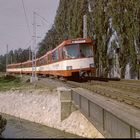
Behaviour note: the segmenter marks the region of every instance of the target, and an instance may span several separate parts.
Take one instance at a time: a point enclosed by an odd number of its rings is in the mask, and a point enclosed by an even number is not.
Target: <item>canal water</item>
[[[2,133],[2,137],[5,138],[82,138],[79,136],[68,133],[65,132],[57,129],[52,128],[42,125],[35,123],[22,119],[17,118],[9,115],[2,114],[3,117],[7,119],[7,124],[5,129]]]

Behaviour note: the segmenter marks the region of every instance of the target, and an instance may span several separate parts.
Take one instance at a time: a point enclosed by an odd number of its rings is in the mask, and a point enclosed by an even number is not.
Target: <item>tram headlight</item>
[[[90,68],[94,68],[94,63],[92,63],[91,65],[90,63]]]
[[[72,66],[68,66],[67,65],[66,70],[72,70]]]

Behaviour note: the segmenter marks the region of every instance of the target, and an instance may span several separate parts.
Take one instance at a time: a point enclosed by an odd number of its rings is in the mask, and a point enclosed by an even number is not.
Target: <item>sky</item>
[[[34,48],[33,41],[33,12],[36,12],[35,16],[36,26],[36,36],[37,36],[36,40],[36,44],[38,44],[45,36],[47,32],[51,27],[54,22],[54,20],[59,3],[59,0],[0,0],[0,55],[6,53],[7,47],[6,47],[8,44],[8,50],[14,50],[19,48],[26,49],[30,46]]]

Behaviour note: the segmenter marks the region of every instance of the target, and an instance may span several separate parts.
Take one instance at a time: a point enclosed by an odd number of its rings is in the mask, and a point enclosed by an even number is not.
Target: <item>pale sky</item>
[[[38,15],[35,16],[36,21],[37,25],[41,25],[36,27],[37,36],[42,38],[37,38],[37,43],[39,43],[44,37],[47,32],[51,27],[54,22],[54,20],[58,6],[59,2],[59,0],[0,0],[0,54],[5,54],[6,52],[6,46],[8,43],[8,50],[12,50],[20,48],[28,48],[30,45],[33,46],[32,35],[33,37],[33,12],[36,12]],[[25,11],[24,13],[24,9],[25,7]]]

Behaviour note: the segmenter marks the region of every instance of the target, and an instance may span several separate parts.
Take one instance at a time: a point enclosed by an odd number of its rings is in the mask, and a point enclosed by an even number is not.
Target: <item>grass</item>
[[[52,85],[52,84],[45,81],[40,81],[40,80],[36,82],[32,83],[30,83],[29,76],[24,76],[20,77],[20,75],[6,75],[8,76],[2,75],[0,73],[0,91],[7,91],[12,89],[13,90],[21,90],[36,89],[42,89],[42,90],[47,88],[48,89],[52,92],[54,89],[55,87],[56,89],[56,85]]]
[[[6,91],[11,89],[12,88],[16,88],[21,86],[22,84],[20,78],[15,76],[10,76],[6,75],[8,76],[1,76],[0,79],[0,91]]]

